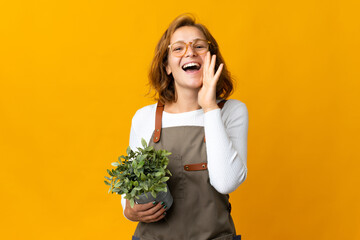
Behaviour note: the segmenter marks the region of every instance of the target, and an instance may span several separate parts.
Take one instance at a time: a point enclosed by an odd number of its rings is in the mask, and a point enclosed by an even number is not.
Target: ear
[[[170,75],[172,72],[170,67],[167,63],[166,68],[167,75]]]

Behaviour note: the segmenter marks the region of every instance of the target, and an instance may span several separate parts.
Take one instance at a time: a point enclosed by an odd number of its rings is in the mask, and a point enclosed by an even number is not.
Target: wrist
[[[217,109],[219,109],[218,105],[212,105],[214,106],[204,107],[203,109],[204,113]]]
[[[134,217],[130,212],[128,209],[128,207],[126,207],[124,211],[124,214],[127,219],[131,221],[136,221],[138,220],[134,219]]]

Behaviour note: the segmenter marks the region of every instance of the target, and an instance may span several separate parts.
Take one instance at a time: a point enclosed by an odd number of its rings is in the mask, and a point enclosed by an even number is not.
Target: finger
[[[215,76],[214,77],[214,81],[217,82],[221,74],[224,64],[222,63],[221,63],[216,72]]]
[[[155,222],[156,222],[164,218],[166,214],[166,212],[164,212],[164,213],[159,216],[160,217],[149,219],[151,218],[146,218],[148,219],[141,221],[144,222],[148,223]]]
[[[139,212],[139,214],[142,214],[140,215],[147,217],[145,216],[150,216],[154,214],[158,211],[162,209],[164,206],[160,203],[157,204],[157,205],[145,211]],[[166,209],[166,204],[165,207]]]
[[[157,218],[152,221],[155,222],[156,222],[162,219],[166,216],[166,212],[165,212],[162,214]]]
[[[135,211],[146,211],[156,206],[156,202],[154,201],[155,202],[151,202],[144,204],[136,204],[135,203],[134,208],[136,207]]]
[[[210,63],[210,55],[211,57],[210,51],[208,51],[205,57],[204,68],[205,71],[207,71],[209,67]]]
[[[168,209],[164,208],[161,208],[161,209],[149,217],[153,218],[151,219],[154,220],[155,220],[161,217],[166,215],[166,210]]]
[[[209,78],[207,77],[208,73],[210,64],[210,59],[211,55],[209,50],[206,54],[204,62],[203,73],[203,83],[205,79],[205,81]]]
[[[152,213],[148,215],[144,215],[142,216],[142,220],[140,221],[148,222],[152,222],[157,221],[165,216],[164,213],[166,214],[166,208],[165,208],[161,206],[157,211]]]
[[[216,60],[216,56],[215,54],[211,57],[211,61],[209,69],[210,76],[213,76],[214,75],[214,71]]]

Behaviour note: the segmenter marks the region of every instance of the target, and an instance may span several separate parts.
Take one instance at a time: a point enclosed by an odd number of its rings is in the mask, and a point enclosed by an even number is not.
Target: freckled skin
[[[174,78],[175,82],[175,88],[181,91],[181,88],[200,88],[202,85],[202,69],[206,54],[199,55],[189,46],[186,53],[183,57],[175,57],[170,53],[168,56],[167,74],[172,74]],[[200,30],[195,27],[189,26],[185,26],[176,30],[170,40],[170,44],[179,41],[183,41],[186,43],[190,42],[197,38],[206,39],[204,35]],[[182,68],[183,64],[194,61],[202,65],[197,73],[193,74],[186,73]]]

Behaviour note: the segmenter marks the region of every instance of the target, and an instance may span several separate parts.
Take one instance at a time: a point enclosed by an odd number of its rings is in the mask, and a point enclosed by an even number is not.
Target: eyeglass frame
[[[209,40],[203,39],[196,39],[192,41],[191,41],[187,43],[186,43],[183,41],[178,41],[168,45],[168,48],[171,49],[171,46],[176,43],[182,42],[185,43],[186,47],[184,54],[181,56],[179,56],[179,58],[184,56],[186,53],[188,49],[189,44],[190,45],[192,45],[193,42],[196,41],[201,40],[206,41],[209,45],[208,44],[208,49],[206,50],[209,50],[211,42]],[[170,53],[172,54],[171,50]]]

